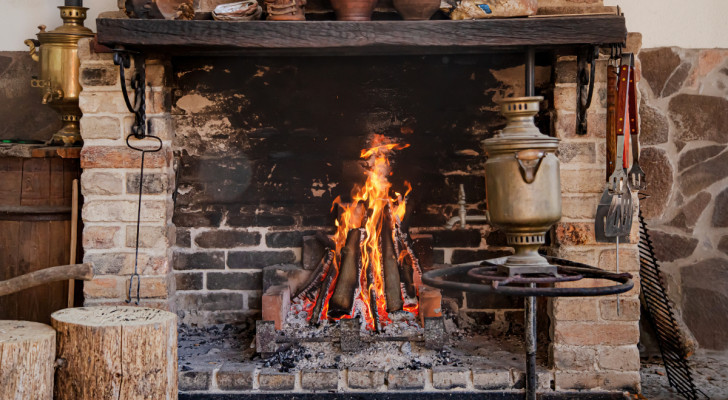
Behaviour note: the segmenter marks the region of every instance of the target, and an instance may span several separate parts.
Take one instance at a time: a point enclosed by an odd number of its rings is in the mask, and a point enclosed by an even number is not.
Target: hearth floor
[[[385,342],[371,344],[362,352],[348,353],[341,352],[337,343],[308,343],[301,347],[294,346],[266,360],[255,354],[253,329],[247,326],[227,325],[214,325],[201,328],[182,325],[179,329],[179,349],[180,391],[194,393],[259,393],[287,391],[301,393],[381,392],[394,390],[479,392],[488,390],[499,391],[522,391],[525,359],[520,335],[495,338],[481,332],[451,335],[450,343],[443,351],[428,350],[415,343]],[[539,385],[542,390],[550,390],[554,375],[544,366],[539,366]]]

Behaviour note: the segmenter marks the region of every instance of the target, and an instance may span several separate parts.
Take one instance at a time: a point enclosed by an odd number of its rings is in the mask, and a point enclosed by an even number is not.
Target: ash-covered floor
[[[307,343],[300,346],[295,345],[265,360],[255,353],[253,321],[246,324],[234,325],[213,325],[205,327],[196,327],[184,325],[179,326],[179,366],[183,371],[213,368],[224,363],[240,363],[263,368],[274,368],[283,371],[306,369],[369,367],[382,370],[407,368],[411,369],[430,368],[434,366],[445,366],[479,368],[490,370],[524,369],[525,359],[521,336],[510,335],[494,338],[487,333],[468,329],[451,332],[449,345],[440,351],[426,349],[415,342],[383,342],[371,343],[362,351],[351,353],[341,352],[338,343]],[[327,329],[316,331],[320,334],[327,334]]]
[[[711,400],[728,400],[728,351],[723,352],[706,350],[698,350],[689,360],[692,369],[694,381],[698,389],[702,390]],[[642,388],[642,395],[648,400],[676,400],[682,398],[669,384],[662,361],[655,360],[643,361],[641,370]]]

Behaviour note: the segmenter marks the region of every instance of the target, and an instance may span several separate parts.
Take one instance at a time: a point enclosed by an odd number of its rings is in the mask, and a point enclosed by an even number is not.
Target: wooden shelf
[[[119,45],[144,52],[174,55],[209,56],[240,55],[389,55],[476,53],[514,51],[530,46],[548,48],[576,47],[591,44],[601,45],[625,42],[627,32],[624,17],[613,15],[572,16],[455,21],[445,20],[415,21],[372,21],[360,22],[338,21],[307,21],[303,22],[261,21],[242,22],[153,20],[102,18],[97,19],[97,34],[99,43],[112,47]]]

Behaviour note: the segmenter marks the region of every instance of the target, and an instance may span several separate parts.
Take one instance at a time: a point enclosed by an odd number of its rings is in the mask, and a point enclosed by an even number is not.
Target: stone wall
[[[650,227],[658,258],[666,274],[669,293],[684,321],[701,347],[712,349],[728,349],[728,318],[728,246],[728,97],[728,49],[693,50],[674,48],[644,49],[640,54],[643,66],[641,117],[643,166],[647,174],[647,192],[651,197],[644,201],[644,213]]]

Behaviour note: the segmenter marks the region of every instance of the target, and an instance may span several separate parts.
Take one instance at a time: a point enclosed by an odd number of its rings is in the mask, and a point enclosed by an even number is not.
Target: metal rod
[[[534,96],[535,90],[535,51],[533,47],[528,47],[526,51],[525,72],[525,96],[529,97]]]
[[[536,297],[530,296],[525,298],[525,333],[526,355],[526,400],[536,400],[537,396],[536,390],[537,386],[536,361],[537,338],[536,333],[537,322],[536,317]],[[529,286],[535,289],[536,283],[530,283]]]

